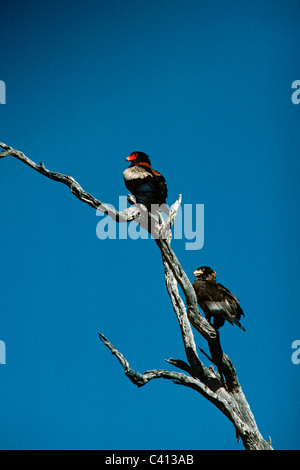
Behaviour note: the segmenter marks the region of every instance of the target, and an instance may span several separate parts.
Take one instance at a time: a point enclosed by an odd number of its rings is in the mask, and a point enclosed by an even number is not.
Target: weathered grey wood
[[[23,153],[14,149],[2,142],[0,142],[0,146],[6,150],[0,153],[0,158],[11,156],[16,158],[43,175],[53,180],[64,184],[70,188],[70,190],[78,199],[94,208],[106,213],[111,217],[118,222],[129,222],[139,217],[140,216],[140,212],[138,208],[134,206],[128,208],[121,212],[115,210],[85,191],[73,177],[56,172],[52,172],[46,168],[43,162],[40,162],[40,166],[31,160]]]
[[[170,380],[177,384],[192,388],[212,403],[233,423],[237,438],[242,440],[246,449],[253,450],[272,450],[271,442],[264,440],[259,431],[248,403],[244,395],[234,366],[229,356],[223,352],[220,341],[220,335],[199,312],[196,296],[193,287],[171,247],[171,228],[174,222],[181,200],[181,195],[170,209],[169,217],[164,222],[161,216],[155,219],[157,237],[155,241],[161,253],[164,269],[166,286],[173,308],[178,320],[188,362],[178,359],[170,359],[166,362],[188,373],[163,370],[150,370],[142,374],[133,370],[123,355],[106,339],[104,335],[99,333],[99,337],[121,364],[127,377],[138,387],[145,386],[151,379],[162,378]],[[48,170],[42,162],[38,165],[22,153],[3,143],[0,144],[4,151],[0,153],[0,158],[11,156],[16,158],[43,175],[53,180],[67,185],[75,196],[92,207],[101,210],[118,222],[128,222],[135,219],[140,223],[140,211],[135,205],[121,212],[117,212],[85,191],[73,177]],[[213,365],[206,367],[199,358],[191,324],[207,342]],[[179,295],[178,284],[184,295],[184,299]],[[135,204],[134,198],[130,197],[130,203]],[[201,351],[209,358],[207,354]]]

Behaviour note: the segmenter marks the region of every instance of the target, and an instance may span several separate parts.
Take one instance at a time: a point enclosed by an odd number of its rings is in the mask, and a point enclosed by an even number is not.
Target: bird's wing
[[[198,300],[200,303],[211,300],[222,300],[223,297],[220,294],[220,290],[218,289],[218,285],[216,282],[212,281],[197,279],[196,279],[193,284]]]
[[[237,322],[243,314],[243,312],[241,308],[238,304],[235,305],[229,302],[228,299],[224,299],[220,301],[212,301],[210,300],[205,302],[206,306],[208,307],[212,315],[220,315],[223,317],[231,323],[237,323]]]
[[[139,186],[135,188],[134,193],[136,198],[136,202],[144,205],[150,210],[152,205],[160,205],[165,202],[164,193],[162,193],[161,188],[158,186],[156,181],[152,179],[145,180]]]
[[[239,299],[233,294],[232,294],[230,290],[225,287],[221,284],[217,283],[217,285],[220,291],[223,291],[225,296],[229,298],[227,299],[231,299],[235,301],[235,302],[239,302]]]
[[[155,177],[159,187],[160,195],[161,193],[161,198],[165,201],[168,195],[168,191],[166,182],[165,178],[161,175],[156,175]]]
[[[235,314],[239,320],[241,316],[245,316],[245,315],[242,309],[239,304],[239,299],[226,288],[222,285],[221,284],[217,284],[219,291],[222,296],[222,293],[224,297],[230,305],[234,308]]]
[[[223,286],[213,281],[198,281],[196,280],[193,285],[196,293],[199,305],[204,311],[208,309],[210,314],[217,317],[220,316],[228,321],[232,324],[234,323],[244,330],[239,321],[240,317],[244,314],[240,306],[239,306],[237,298],[227,289]]]
[[[157,184],[157,191],[160,193],[161,199],[165,200],[167,197],[168,193],[166,181],[163,175],[162,175],[158,172],[150,167],[150,169],[154,178],[154,180]]]

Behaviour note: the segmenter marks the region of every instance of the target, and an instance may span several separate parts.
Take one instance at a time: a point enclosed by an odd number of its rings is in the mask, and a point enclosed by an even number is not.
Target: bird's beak
[[[194,276],[197,277],[202,274],[203,274],[203,271],[201,270],[195,270],[193,273]]]
[[[126,158],[126,161],[131,161],[136,159],[136,156],[130,155]]]

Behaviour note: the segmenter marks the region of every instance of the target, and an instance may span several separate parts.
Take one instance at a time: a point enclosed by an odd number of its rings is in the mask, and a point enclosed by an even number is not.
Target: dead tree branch
[[[135,206],[131,206],[120,213],[85,191],[73,177],[56,172],[52,172],[46,168],[43,162],[40,162],[40,166],[31,160],[23,153],[14,149],[2,142],[0,142],[0,146],[6,150],[0,153],[0,158],[11,156],[16,158],[24,163],[36,171],[50,179],[64,184],[69,187],[71,192],[80,200],[93,208],[104,212],[117,222],[129,222],[136,219],[140,216],[140,210]]]
[[[102,333],[98,333],[100,339],[110,350],[113,355],[118,359],[124,370],[125,374],[133,383],[139,387],[146,385],[151,379],[162,378],[170,380],[177,384],[186,386],[194,389],[200,393],[212,402],[215,403],[220,402],[218,406],[222,406],[219,397],[202,383],[198,380],[188,375],[181,373],[182,372],[169,371],[162,369],[156,369],[147,371],[142,374],[133,370],[125,358],[109,341]],[[188,369],[188,365],[182,361],[170,359],[167,362],[181,368],[183,364]]]
[[[169,217],[164,221],[161,216],[155,219],[157,234],[155,241],[161,253],[164,269],[166,286],[173,308],[178,320],[188,362],[178,359],[168,359],[168,363],[187,373],[163,370],[150,370],[142,374],[133,370],[123,355],[107,340],[102,333],[99,337],[121,364],[127,377],[138,387],[143,386],[153,379],[160,378],[171,380],[175,383],[194,389],[217,407],[234,425],[238,439],[241,438],[246,449],[255,449],[272,450],[271,443],[264,440],[259,431],[248,403],[244,395],[234,366],[229,356],[222,351],[219,332],[213,328],[199,312],[196,296],[193,287],[171,247],[171,229],[181,202],[181,195],[170,209]],[[3,143],[0,144],[4,150],[0,154],[0,158],[11,156],[16,158],[43,175],[55,181],[65,184],[78,199],[94,208],[103,211],[117,222],[129,222],[134,219],[141,224],[140,211],[135,205],[121,212],[117,212],[85,191],[73,177],[48,170],[42,162],[38,165],[22,153]],[[211,356],[205,355],[216,366],[217,370],[211,365],[207,367],[203,364],[198,355],[191,324],[200,334],[207,341]],[[179,294],[178,285],[182,288],[184,299]],[[134,204],[134,197],[130,202]]]

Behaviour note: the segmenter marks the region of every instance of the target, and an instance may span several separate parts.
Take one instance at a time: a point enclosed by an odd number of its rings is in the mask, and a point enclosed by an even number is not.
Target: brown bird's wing
[[[200,307],[203,311],[208,321],[210,322],[211,317],[213,314],[207,305],[207,302],[215,301],[216,297],[220,298],[219,297],[219,293],[215,282],[207,281],[200,279],[196,279],[193,284],[194,289],[196,294],[198,303]]]
[[[214,325],[218,327],[223,325],[225,320],[229,321],[231,324],[235,324],[245,331],[239,320],[244,313],[239,305],[238,300],[227,288],[213,281],[202,281],[197,279],[193,284],[197,297],[199,305],[202,309],[209,320],[212,315],[214,318]]]
[[[224,295],[228,296],[228,300],[230,298],[236,302],[239,303],[239,299],[230,292],[231,291],[222,285],[223,284],[215,283],[218,285],[219,289],[223,291],[224,293]]]

